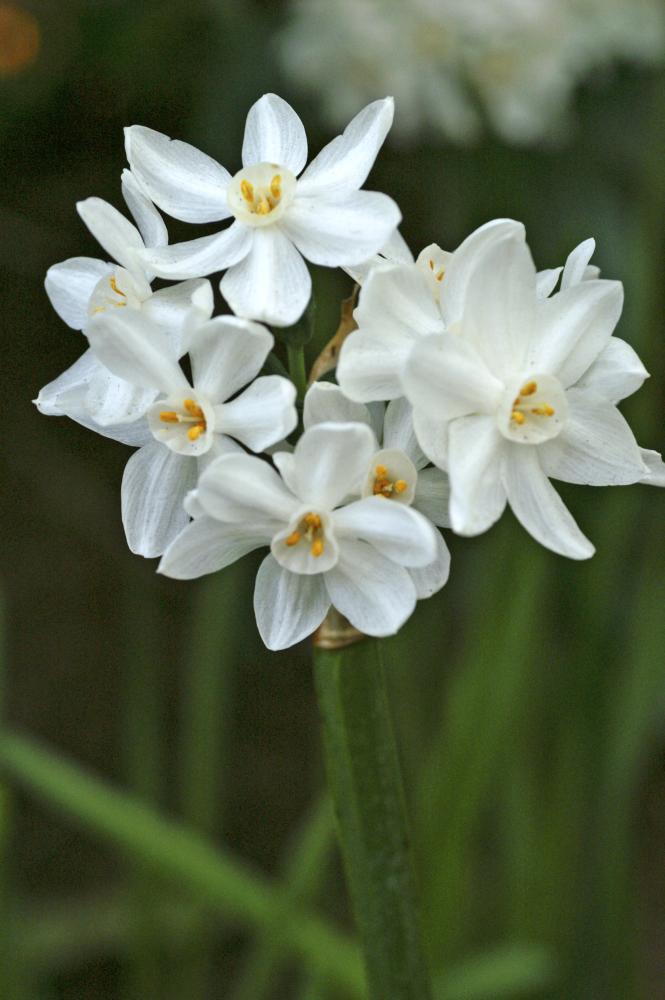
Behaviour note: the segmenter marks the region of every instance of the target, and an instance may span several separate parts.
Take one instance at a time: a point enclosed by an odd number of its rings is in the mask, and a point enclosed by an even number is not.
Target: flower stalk
[[[322,722],[328,777],[351,899],[364,953],[369,1000],[430,1000],[433,993],[422,942],[400,766],[390,712],[380,641],[367,638],[340,648],[315,644],[314,675]]]

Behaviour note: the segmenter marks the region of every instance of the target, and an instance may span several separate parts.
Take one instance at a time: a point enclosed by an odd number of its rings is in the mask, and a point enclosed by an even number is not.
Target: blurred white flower
[[[331,604],[357,628],[369,635],[383,636],[395,633],[413,612],[417,597],[416,588],[407,568],[429,566],[437,555],[436,531],[428,520],[409,506],[373,496],[353,500],[357,485],[366,473],[377,447],[371,428],[363,424],[321,423],[307,429],[292,452],[273,455],[279,473],[263,460],[246,455],[224,456],[205,469],[187,506],[194,519],[164,553],[159,569],[164,574],[184,580],[219,570],[250,551],[269,544],[271,551],[259,568],[253,603],[260,633],[269,649],[287,648],[312,633],[323,620]]]
[[[630,345],[612,335],[621,312],[623,293],[620,282],[597,279],[588,264],[594,241],[586,241],[571,254],[561,276],[561,289],[551,295],[559,271],[536,273],[521,226],[505,219],[476,230],[447,260],[437,303],[425,274],[415,265],[383,265],[373,270],[362,291],[356,315],[360,327],[343,345],[338,373],[341,389],[358,402],[406,395],[414,407],[414,425],[419,444],[433,463],[450,474],[450,520],[454,531],[472,536],[485,530],[501,516],[507,501],[526,529],[545,546],[572,558],[587,558],[594,552],[549,482],[549,478],[593,485],[629,484],[657,475],[648,466],[616,404],[638,389],[648,374]],[[376,349],[379,335],[385,351]]]
[[[475,138],[481,127],[479,104],[497,132],[510,142],[532,142],[545,135],[564,118],[575,86],[600,68],[619,59],[649,62],[663,59],[665,48],[665,15],[661,0],[414,0],[338,0],[334,5],[321,0],[293,0],[291,19],[280,40],[281,63],[297,84],[308,88],[323,101],[325,114],[335,124],[346,119],[352,108],[382,92],[394,93],[400,109],[395,128],[400,137],[429,136],[434,129],[460,141]]]
[[[139,125],[126,129],[126,151],[132,170],[151,199],[170,215],[188,222],[214,222],[234,217],[234,222],[222,232],[183,243],[143,250],[144,264],[164,278],[192,278],[227,270],[219,287],[236,315],[284,326],[294,323],[304,311],[311,293],[311,279],[304,259],[327,266],[353,266],[377,252],[391,236],[401,218],[397,205],[385,194],[360,190],[393,121],[394,105],[392,98],[373,102],[353,118],[342,134],[326,146],[302,173],[307,160],[307,141],[302,121],[285,101],[273,94],[265,94],[248,112],[242,151],[242,168],[232,177],[223,166],[191,146]]]
[[[130,550],[147,557],[160,555],[189,519],[182,502],[196,482],[200,467],[224,453],[242,451],[238,442],[258,452],[289,434],[297,423],[294,385],[282,376],[257,376],[275,341],[270,332],[258,324],[233,317],[218,317],[200,326],[188,349],[193,378],[191,385],[179,365],[169,336],[139,313],[114,311],[95,316],[85,328],[94,354],[112,373],[160,398],[134,420],[134,444],[141,445],[125,467],[121,493],[123,522]]]

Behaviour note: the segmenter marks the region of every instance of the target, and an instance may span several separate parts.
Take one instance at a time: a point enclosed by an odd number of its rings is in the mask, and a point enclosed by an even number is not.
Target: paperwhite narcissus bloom
[[[212,464],[201,476],[196,494],[187,504],[194,518],[164,554],[158,570],[175,578],[188,579],[219,570],[253,549],[268,545],[271,551],[259,568],[253,603],[260,633],[269,649],[287,648],[312,633],[323,620],[331,604],[359,630],[369,635],[382,636],[395,633],[414,611],[417,591],[407,568],[428,566],[436,558],[436,531],[425,518],[406,504],[393,503],[374,495],[348,502],[377,449],[373,432],[363,424],[322,423],[304,432],[293,452],[273,455],[279,473],[263,460],[245,455],[224,456]]]
[[[387,407],[379,403],[368,406],[350,401],[335,384],[327,382],[315,382],[305,395],[303,419],[305,429],[324,422],[355,422],[367,424],[374,432],[376,449],[354,492],[359,496],[380,496],[395,502],[412,506],[436,525],[449,527],[448,509],[449,489],[446,475],[437,468],[427,468],[429,461],[418,445],[413,428],[411,405],[404,398],[391,401]],[[446,584],[450,569],[450,553],[441,535],[437,531],[437,557],[429,566],[408,570],[420,599],[430,597]]]
[[[146,270],[137,252],[148,246],[166,245],[167,233],[159,213],[142,192],[130,171],[124,170],[122,178],[123,195],[139,227],[132,225],[111,205],[98,198],[90,198],[76,206],[91,233],[120,264],[85,257],[73,258],[51,267],[46,274],[45,287],[52,304],[62,319],[73,329],[83,330],[94,316],[113,310],[140,311],[147,319],[161,325],[173,341],[172,348],[178,357],[186,352],[185,340],[195,326],[211,317],[213,309],[212,287],[207,279],[186,281],[153,293],[150,284],[154,274]],[[48,415],[67,416],[100,433],[116,438],[120,435],[119,425],[142,415],[156,396],[151,390],[133,385],[112,373],[88,350],[68,370],[41,390],[35,402],[40,411]],[[126,443],[134,443],[133,431],[128,431]]]
[[[190,145],[139,125],[126,129],[126,151],[133,172],[154,203],[174,217],[189,222],[214,222],[234,217],[234,222],[220,233],[171,246],[144,250],[145,265],[164,278],[192,278],[227,270],[219,286],[235,314],[281,326],[293,324],[304,311],[311,293],[311,279],[304,259],[326,266],[355,266],[381,250],[402,218],[396,204],[385,194],[359,190],[366,179],[393,120],[394,106],[391,97],[368,105],[350,123],[343,133],[326,146],[302,173],[307,160],[307,141],[302,121],[285,101],[273,94],[265,94],[248,112],[242,151],[242,168],[232,177],[225,168]]]
[[[275,375],[256,378],[275,341],[269,331],[258,324],[233,317],[218,317],[200,326],[188,349],[193,377],[191,386],[182,370],[168,335],[137,312],[105,312],[92,319],[86,330],[93,351],[109,370],[133,385],[149,390],[160,398],[136,421],[136,442],[142,445],[126,465],[122,485],[122,517],[130,550],[148,557],[160,555],[189,519],[182,505],[187,492],[194,487],[201,465],[226,452],[243,451],[237,441],[257,452],[290,434],[297,422],[294,385],[287,379]]]

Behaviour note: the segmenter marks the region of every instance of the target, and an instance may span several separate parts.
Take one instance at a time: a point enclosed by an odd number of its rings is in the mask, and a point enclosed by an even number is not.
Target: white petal
[[[446,583],[449,577],[451,559],[449,549],[438,530],[436,534],[437,544],[437,557],[428,566],[409,570],[409,574],[416,590],[417,599],[427,599],[440,590]]]
[[[563,270],[562,266],[555,268],[543,270],[537,273],[536,280],[536,293],[538,298],[548,298],[553,291]]]
[[[537,447],[509,444],[505,449],[503,473],[503,479],[512,511],[525,529],[541,544],[555,552],[573,559],[586,559],[594,554],[595,548],[582,533],[570,513],[542,470],[539,460]]]
[[[542,446],[540,452],[541,465],[546,475],[566,482],[599,486],[612,485],[625,485],[643,480],[646,470],[636,441],[628,424],[615,406],[590,390],[570,389],[567,394],[569,409],[568,417],[560,434]]]
[[[471,413],[494,413],[502,396],[503,386],[489,371],[478,353],[470,343],[453,333],[446,332],[421,339],[414,346],[406,362],[403,377],[405,394],[412,403],[429,414],[432,419],[449,420]]]
[[[351,503],[335,511],[333,515],[334,530],[338,538],[362,540],[367,542],[392,561],[405,567],[420,567],[428,565],[436,556],[436,531],[426,518],[411,507],[376,496],[371,496]]]
[[[328,611],[330,602],[324,582],[324,575],[309,576],[296,574],[279,566],[272,555],[268,555],[261,564],[257,576],[254,594],[254,608],[259,632],[264,643],[271,650],[285,649],[306,638],[318,628]]]
[[[569,255],[566,261],[561,282],[561,290],[565,289],[581,282],[585,279],[587,267],[594,252],[596,244],[594,239],[590,238],[578,245]]]
[[[404,452],[418,469],[427,464],[427,459],[419,445],[416,437],[413,422],[413,408],[406,398],[402,397],[389,402],[385,412],[382,440],[383,447],[387,449],[397,449]]]
[[[220,316],[215,318],[200,326],[192,338],[190,349],[194,386],[215,402],[223,402],[236,393],[258,375],[274,343],[273,335],[263,326],[257,323],[232,316]]]
[[[188,144],[168,137],[147,127],[135,125],[125,129],[125,141],[127,157],[133,173],[155,203],[170,215],[183,221],[199,223],[222,220],[232,215],[227,200],[227,188],[230,177],[228,171],[210,157]]]
[[[447,470],[448,454],[448,436],[449,422],[433,419],[422,409],[415,406],[413,412],[414,428],[418,442],[424,453],[435,466],[442,470]]]
[[[146,247],[154,247],[168,244],[168,235],[166,227],[160,214],[147,196],[130,170],[125,169],[122,173],[121,183],[123,197],[135,221]]]
[[[465,274],[466,296],[463,314],[460,319],[460,329],[465,340],[474,346],[490,371],[502,378],[521,370],[524,365],[536,318],[536,273],[529,249],[522,237],[521,231],[517,230],[486,243],[477,255],[475,265]],[[449,272],[454,269],[451,262],[443,284],[441,299],[443,309],[448,282],[453,280]]]
[[[259,452],[290,434],[297,425],[298,417],[295,405],[296,391],[292,382],[282,376],[272,375],[258,378],[235,399],[216,408],[216,430],[235,438],[253,451]]]
[[[345,266],[344,270],[350,275],[357,284],[363,285],[366,281],[372,268],[385,263],[400,262],[413,263],[414,259],[411,250],[397,228],[388,239],[378,253],[355,265]]]
[[[221,232],[207,236],[161,248],[147,249],[142,252],[141,258],[145,266],[161,277],[173,279],[196,278],[211,274],[232,266],[243,259],[250,252],[253,236],[250,228],[236,221]]]
[[[356,490],[365,474],[375,448],[374,433],[364,424],[352,424],[326,423],[312,426],[301,436],[294,451],[297,494],[304,503],[330,511]]]
[[[455,532],[465,535],[477,535],[486,530],[500,518],[506,503],[506,492],[501,480],[502,457],[507,446],[497,427],[493,417],[471,416],[452,421],[449,428],[449,442],[448,461],[451,493],[450,512],[451,524]]]
[[[413,507],[418,510],[437,526],[450,527],[449,507],[450,489],[448,476],[437,468],[419,470]]]
[[[166,549],[158,567],[158,572],[176,579],[191,579],[215,572],[235,562],[247,553],[268,543],[269,539],[240,524],[223,524],[213,518],[202,516],[188,524]]]
[[[144,271],[136,254],[143,249],[144,245],[138,229],[110,204],[100,198],[92,197],[77,203],[77,211],[89,230],[108,254],[131,272],[138,272],[142,275]]]
[[[242,160],[244,167],[265,162],[285,167],[297,176],[301,172],[307,160],[307,139],[303,124],[299,117],[287,102],[275,94],[269,93],[262,96],[251,108],[247,116],[242,151]]]
[[[295,459],[293,451],[288,451],[280,450],[273,452],[271,457],[283,480],[290,491],[295,494],[297,486],[296,483],[296,472]]]
[[[324,575],[325,582],[332,605],[358,629],[368,635],[381,636],[395,634],[414,611],[416,600],[416,590],[408,571],[385,557],[366,542],[347,540],[340,546],[340,558],[336,566]]]
[[[395,202],[385,194],[364,191],[348,192],[336,200],[302,196],[297,189],[295,199],[288,209],[281,224],[284,231],[306,258],[314,263],[332,267],[357,265],[379,251],[401,220],[401,214]]]
[[[537,332],[530,354],[531,365],[534,370],[556,375],[566,388],[576,382],[597,358],[609,341],[621,313],[623,301],[623,290],[620,282],[600,279],[582,282],[566,289],[539,303],[539,315],[536,327]]]
[[[394,117],[394,100],[389,97],[371,103],[352,119],[342,134],[326,145],[310,164],[301,179],[302,193],[308,196],[329,196],[332,192],[358,189],[363,185],[390,128]]]
[[[508,236],[523,241],[525,237],[524,225],[509,219],[497,219],[484,224],[468,236],[450,257],[441,289],[441,306],[445,321],[449,326],[459,321],[465,310],[468,291],[468,282],[474,272],[480,257],[489,246],[496,242],[501,242]]]
[[[75,330],[82,330],[89,318],[88,307],[91,296],[100,279],[116,270],[113,264],[87,257],[77,257],[68,259],[49,268],[45,280],[45,288],[51,303],[62,320]]]
[[[577,382],[577,387],[591,389],[611,402],[616,403],[634,393],[649,376],[640,359],[631,346],[619,338],[612,336],[597,358]]]
[[[665,464],[661,456],[657,451],[645,449],[640,449],[642,460],[647,467],[649,471],[642,481],[647,484],[661,487],[665,487]]]
[[[122,483],[122,517],[128,544],[132,552],[147,557],[160,556],[190,520],[183,506],[185,495],[194,487],[196,479],[196,461],[175,454],[158,442],[153,442],[138,450],[130,459],[125,468]]]
[[[88,384],[84,402],[87,412],[100,428],[112,428],[118,425],[132,424],[144,418],[156,395],[156,389],[140,387],[121,378],[109,371],[101,362],[97,361],[98,369]],[[117,438],[117,431],[110,436]]]
[[[343,393],[339,386],[329,382],[315,382],[308,390],[305,396],[304,403],[303,423],[305,430],[318,423],[329,422],[337,422],[341,423],[352,422],[366,423],[370,426],[370,415],[366,406],[352,401]]]
[[[167,334],[138,312],[126,310],[115,310],[113,314],[106,312],[93,317],[87,327],[86,332],[92,348],[104,365],[117,375],[135,385],[155,389],[168,394],[190,387],[177,362],[172,355],[172,346]]]
[[[301,505],[286,487],[278,474],[266,461],[244,454],[222,456],[211,464],[200,477],[198,487],[198,498],[207,514],[222,521],[233,522],[256,523],[275,522],[275,531],[291,518],[293,511]]]
[[[190,337],[202,323],[209,319],[212,314],[214,303],[212,287],[208,279],[191,279],[159,290],[150,296],[141,306],[144,316],[168,333],[172,344],[172,356],[178,358],[186,353]]]
[[[293,325],[304,311],[311,295],[311,279],[308,269],[299,252],[277,226],[273,226],[253,230],[253,242],[250,250],[241,262],[236,264],[225,273],[220,286],[222,294],[236,315],[280,326]]]

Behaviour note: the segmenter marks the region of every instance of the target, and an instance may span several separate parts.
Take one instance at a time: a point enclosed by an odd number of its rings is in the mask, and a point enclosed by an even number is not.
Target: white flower
[[[166,245],[167,234],[161,217],[142,192],[130,171],[124,170],[122,178],[123,195],[139,228],[127,221],[113,206],[98,198],[90,198],[76,205],[81,217],[91,232],[118,264],[86,257],[72,258],[49,268],[44,285],[53,306],[63,320],[73,329],[84,330],[92,317],[104,312],[118,310],[137,311],[166,330],[173,342],[172,349],[179,358],[186,350],[186,340],[198,323],[208,320],[213,312],[212,288],[207,280],[187,281],[153,293],[150,284],[154,274],[146,270],[139,254],[147,246]],[[110,372],[88,349],[68,370],[41,390],[35,402],[40,412],[50,415],[65,415],[107,436],[119,437],[120,425],[141,416],[156,397],[151,390],[133,385]],[[126,443],[135,443],[130,430],[130,436]]]
[[[273,455],[279,473],[264,461],[247,455],[222,456],[202,474],[196,493],[187,506],[195,518],[166,551],[158,570],[178,579],[189,579],[221,569],[249,551],[269,544],[271,551],[259,568],[253,600],[259,632],[269,649],[287,648],[316,630],[332,604],[358,629],[373,636],[393,635],[413,612],[417,590],[407,569],[431,564],[437,553],[436,532],[430,523],[411,507],[373,496],[349,502],[376,449],[375,437],[367,425],[323,423],[306,430],[293,452]]]
[[[249,111],[245,129],[241,169],[232,177],[223,166],[193,147],[140,125],[126,129],[126,150],[132,170],[154,202],[171,216],[190,222],[214,222],[234,217],[233,224],[219,233],[169,247],[153,248],[142,253],[147,266],[166,279],[198,277],[226,269],[220,288],[235,314],[279,325],[292,325],[302,314],[310,296],[311,280],[304,259],[327,266],[352,266],[367,259],[384,245],[401,220],[396,204],[383,193],[360,191],[393,120],[394,106],[391,98],[371,103],[352,120],[343,133],[325,147],[301,175],[307,159],[307,143],[303,124],[290,106],[276,95],[266,94]]]
[[[594,485],[617,485],[639,482],[648,472],[635,439],[615,404],[639,387],[648,375],[633,349],[612,334],[621,313],[623,294],[620,282],[596,279],[576,280],[571,273],[567,286],[547,299],[539,295],[537,275],[522,234],[517,229],[485,244],[461,274],[451,265],[442,285],[441,309],[447,328],[416,340],[404,360],[403,388],[414,406],[414,424],[420,445],[433,463],[448,470],[451,488],[450,513],[453,530],[470,536],[484,531],[501,516],[507,501],[525,528],[543,545],[570,558],[588,558],[594,551],[549,482],[550,477],[567,482]],[[579,276],[584,279],[583,254],[579,253]]]
[[[130,384],[149,390],[160,399],[134,422],[132,443],[142,445],[127,463],[122,482],[122,517],[130,550],[147,557],[160,555],[189,519],[182,505],[187,492],[194,487],[200,467],[225,452],[243,451],[237,441],[257,452],[291,433],[297,422],[294,387],[289,380],[276,375],[256,378],[275,341],[269,331],[258,324],[233,317],[217,317],[199,327],[189,349],[193,378],[191,386],[180,366],[168,335],[137,312],[104,312],[93,318],[85,329],[93,351],[109,370]]]
[[[305,429],[324,422],[355,422],[367,424],[374,432],[376,449],[354,491],[360,497],[376,495],[413,507],[438,526],[449,526],[448,509],[449,491],[447,477],[437,468],[426,468],[430,462],[418,445],[413,428],[412,408],[404,398],[391,401],[387,407],[380,403],[366,405],[353,402],[346,397],[338,386],[328,382],[315,382],[305,395],[303,419]],[[449,576],[450,554],[441,534],[437,532],[437,557],[429,566],[409,570],[419,599],[430,597],[444,586]]]

